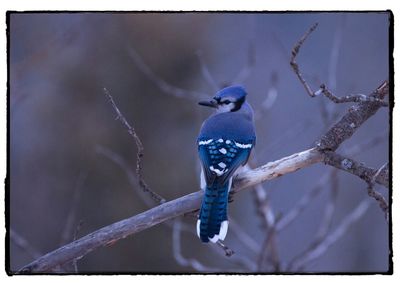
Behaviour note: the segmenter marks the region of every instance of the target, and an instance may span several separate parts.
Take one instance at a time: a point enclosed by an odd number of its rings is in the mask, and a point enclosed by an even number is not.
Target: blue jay
[[[215,243],[219,240],[224,240],[228,229],[227,207],[228,203],[228,195],[232,185],[232,179],[235,172],[247,163],[251,151],[255,144],[256,138],[255,134],[252,107],[245,101],[247,93],[244,88],[240,86],[231,86],[220,90],[212,100],[199,102],[200,105],[216,108],[216,112],[206,119],[202,125],[198,139],[198,152],[202,165],[202,169],[200,177],[201,189],[205,191],[197,223],[197,234],[202,242],[211,242]]]

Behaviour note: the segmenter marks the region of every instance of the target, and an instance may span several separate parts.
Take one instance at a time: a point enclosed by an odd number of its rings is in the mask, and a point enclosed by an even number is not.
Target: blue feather
[[[212,139],[199,140],[199,155],[202,162],[204,175],[206,186],[199,217],[199,224],[198,233],[200,238],[203,242],[207,242],[215,236],[220,234],[221,228],[221,223],[227,220],[227,214],[228,196],[231,184],[232,177],[234,173],[239,167],[247,162],[253,145],[252,140],[248,143],[239,143],[233,140],[225,140],[221,138],[216,140]]]
[[[211,239],[216,235],[220,234],[221,224],[223,221],[227,220],[227,209],[229,185],[227,182],[223,187],[216,185],[210,187],[206,187],[205,194],[203,199],[199,216],[200,223],[199,234],[200,239],[204,242],[209,242],[209,239]]]

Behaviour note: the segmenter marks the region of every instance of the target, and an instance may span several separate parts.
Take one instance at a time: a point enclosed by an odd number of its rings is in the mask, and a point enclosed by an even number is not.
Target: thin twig
[[[298,65],[295,59],[299,52],[302,45],[311,33],[317,28],[318,24],[319,23],[315,23],[301,38],[295,45],[292,50],[292,55],[290,63],[291,66],[301,83],[304,87],[307,93],[312,97],[316,96],[315,95],[311,88],[308,84],[303,77],[301,73]]]
[[[359,102],[375,102],[379,104],[380,106],[384,107],[388,107],[389,103],[378,98],[371,96],[370,96],[363,94],[350,94],[345,96],[339,97],[333,94],[325,85],[326,84],[321,84],[320,89],[315,92],[315,95],[322,94],[324,95],[333,102],[338,104],[338,103]]]
[[[314,92],[301,74],[299,66],[295,60],[303,44],[310,34],[315,30],[319,23],[315,23],[300,39],[295,45],[292,50],[292,55],[291,59],[290,64],[293,70],[304,87],[306,91],[309,96],[314,97],[322,94],[335,103],[358,102],[375,102],[381,106],[386,107],[390,105],[381,99],[377,97],[360,94],[353,94],[347,95],[343,97],[339,97],[335,95],[330,91],[328,89],[325,84],[321,84],[320,88]]]
[[[112,96],[108,90],[104,87],[104,92],[115,111],[117,115],[117,119],[127,128],[128,132],[133,138],[136,144],[137,148],[137,154],[136,173],[138,178],[139,184],[143,191],[151,195],[151,196],[157,203],[161,204],[166,202],[166,200],[158,194],[150,189],[146,183],[143,177],[142,172],[142,160],[144,153],[143,154],[144,149],[143,145],[140,139],[136,133],[134,129],[127,121],[119,109],[114,101]]]
[[[368,189],[368,194],[369,196],[374,198],[378,203],[383,212],[384,212],[385,220],[388,221],[389,207],[384,197],[378,192],[374,190],[374,186],[378,177],[379,176],[380,176],[383,171],[387,171],[388,169],[388,163],[386,163],[378,169],[371,180],[371,181],[368,182],[367,191]]]

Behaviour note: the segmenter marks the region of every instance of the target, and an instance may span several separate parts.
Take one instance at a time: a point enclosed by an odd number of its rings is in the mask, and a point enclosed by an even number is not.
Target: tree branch
[[[331,127],[322,137],[317,143],[317,146],[322,150],[328,150],[335,151],[345,140],[349,139],[364,122],[369,118],[375,114],[382,105],[378,102],[374,101],[364,101],[356,104],[350,108],[347,112],[341,119],[341,120]],[[374,92],[369,95],[371,97],[375,97],[382,98],[389,94],[389,81],[384,81]]]
[[[328,151],[324,153],[325,158],[324,159],[325,164],[327,164],[336,168],[357,176],[368,183],[370,183],[373,179],[377,172],[379,174],[375,178],[375,182],[376,182],[388,188],[389,184],[389,180],[388,176],[389,172],[387,167],[380,171],[366,166],[359,162],[331,151]]]
[[[330,91],[328,89],[323,83],[320,87],[315,93],[303,77],[303,75],[301,74],[299,66],[295,60],[303,44],[310,34],[315,30],[319,23],[315,23],[300,39],[295,45],[292,50],[292,55],[291,59],[290,64],[293,70],[304,87],[307,93],[310,97],[314,97],[322,94],[335,103],[358,102],[369,101],[373,101],[385,107],[389,106],[389,104],[378,97],[369,96],[362,94],[351,94],[343,97],[339,97],[335,95]]]
[[[123,220],[102,228],[58,249],[47,254],[22,268],[19,273],[44,273],[52,269],[57,266],[64,264],[76,258],[80,258],[100,247],[104,247],[129,236],[181,215],[198,209],[200,205],[203,192],[198,191],[165,203],[142,213]],[[313,148],[308,150],[304,151],[264,165],[254,170],[244,172],[236,177],[233,186],[233,190],[237,192],[261,182],[281,176],[311,165],[321,161],[322,158],[317,149]]]

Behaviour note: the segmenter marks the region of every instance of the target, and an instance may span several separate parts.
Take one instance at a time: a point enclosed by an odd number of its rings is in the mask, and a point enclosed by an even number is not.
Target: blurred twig
[[[343,14],[339,23],[335,31],[330,57],[329,66],[328,84],[331,89],[336,90],[337,84],[337,66],[339,61],[339,57],[340,49],[342,41],[342,36],[345,24],[345,19]]]
[[[313,240],[309,245],[307,249],[302,252],[294,257],[288,267],[288,271],[291,271],[292,266],[291,265],[302,258],[306,257],[308,253],[315,248],[325,241],[329,234],[330,229],[332,224],[336,202],[338,190],[338,185],[337,170],[331,169],[329,173],[327,174],[328,180],[322,184],[320,182],[320,189],[322,185],[331,184],[330,192],[330,196],[327,204],[325,208],[323,216],[321,220],[319,228]]]
[[[130,56],[135,63],[135,64],[139,69],[141,71],[162,91],[170,95],[174,96],[178,98],[186,98],[191,99],[197,101],[204,99],[208,99],[209,95],[205,93],[195,91],[185,90],[174,86],[166,82],[155,74],[143,60],[134,48],[129,48],[128,52]]]
[[[32,246],[27,240],[14,230],[12,229],[10,229],[10,240],[28,255],[32,258],[35,259],[40,257],[41,256],[41,252],[40,252],[33,247]]]
[[[74,190],[72,198],[71,206],[68,214],[66,218],[64,229],[62,233],[61,234],[61,239],[60,244],[65,244],[69,242],[73,237],[74,233],[73,232],[73,228],[76,221],[76,215],[79,202],[81,197],[82,189],[84,183],[87,177],[88,173],[86,172],[81,171],[78,176]]]
[[[218,268],[216,268],[209,266],[205,266],[197,260],[195,259],[187,259],[182,255],[181,248],[181,222],[178,218],[174,221],[173,228],[173,241],[172,239],[173,255],[175,260],[179,265],[184,266],[189,266],[193,268],[195,270],[203,272],[221,272],[222,270]]]
[[[263,265],[266,258],[268,257],[270,263],[271,263],[274,272],[279,272],[280,268],[280,261],[277,246],[277,237],[276,239],[277,232],[276,225],[277,223],[275,215],[269,203],[268,199],[267,194],[264,189],[261,185],[257,185],[254,191],[256,200],[257,208],[258,213],[263,221],[263,225],[267,231],[267,235],[264,240],[261,246],[257,262],[257,271],[263,271]]]
[[[294,205],[292,209],[278,220],[276,224],[276,228],[279,232],[292,223],[298,216],[302,212],[307,208],[309,203],[320,193],[322,188],[324,188],[327,183],[329,179],[329,173],[325,173],[311,189]]]
[[[166,202],[166,200],[158,194],[150,189],[146,183],[143,177],[142,172],[142,160],[144,148],[142,143],[140,139],[136,133],[134,129],[127,121],[119,109],[114,101],[112,96],[108,90],[104,87],[104,91],[117,115],[117,119],[127,128],[128,132],[133,138],[136,144],[137,148],[137,156],[136,173],[138,178],[139,184],[143,191],[151,195],[151,196],[157,203],[161,204]]]
[[[274,71],[271,75],[269,82],[269,87],[267,91],[266,95],[263,100],[259,107],[255,110],[254,117],[255,121],[256,121],[262,118],[267,111],[270,110],[275,103],[277,99],[278,95],[277,85],[278,79],[278,74]]]
[[[73,236],[73,241],[74,241],[79,237],[77,237],[79,233],[84,222],[81,220],[75,230],[74,237]],[[78,271],[78,267],[77,263],[78,259],[76,258],[72,261],[73,269],[74,267],[74,271],[77,275]]]
[[[374,137],[372,137],[357,144],[351,147],[347,148],[344,149],[344,153],[345,155],[349,155],[356,156],[361,153],[371,149],[371,148],[380,144],[384,141],[388,141],[388,132],[384,131],[384,132],[378,134]]]
[[[259,253],[259,244],[254,240],[252,236],[247,233],[234,219],[235,218],[230,217],[229,222],[229,226],[230,230],[234,233],[236,237],[246,248],[254,253]]]
[[[254,42],[250,42],[248,47],[247,56],[247,60],[246,64],[240,71],[236,77],[233,81],[233,84],[241,84],[250,76],[255,64],[256,59],[255,58],[255,47],[253,43]]]
[[[219,89],[219,87],[214,79],[211,75],[206,63],[205,63],[201,49],[200,51],[199,49],[196,53],[197,56],[201,66],[202,75],[214,92],[217,92]]]
[[[129,165],[120,155],[108,148],[104,147],[100,145],[97,145],[95,149],[97,153],[98,153],[104,156],[113,162],[121,168],[125,173],[132,188],[133,188],[139,192],[140,192],[139,195],[142,200],[146,205],[150,207],[154,204],[153,200],[150,195],[145,192],[142,189],[141,191],[136,189],[138,182],[137,177],[132,171]]]
[[[364,215],[368,208],[370,204],[370,200],[364,200],[350,213],[345,217],[333,232],[329,233],[323,241],[316,245],[311,247],[302,254],[301,258],[294,258],[293,261],[288,264],[288,271],[292,272],[296,272],[301,271],[304,267],[306,265],[320,256],[325,253],[327,249],[344,235],[348,230],[355,223]]]

